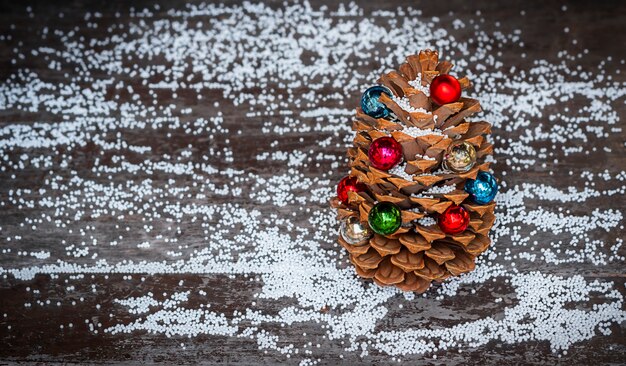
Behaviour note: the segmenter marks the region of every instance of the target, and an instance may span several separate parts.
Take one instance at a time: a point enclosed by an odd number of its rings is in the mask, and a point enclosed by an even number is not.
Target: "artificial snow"
[[[42,120],[30,124],[11,120],[0,128],[1,207],[23,212],[16,223],[0,227],[0,275],[26,281],[41,273],[82,285],[118,272],[128,281],[133,275],[188,274],[247,276],[258,282],[258,299],[288,299],[293,304],[274,314],[255,302],[238,312],[210,310],[210,295],[198,306],[189,304],[190,293],[151,294],[115,300],[120,320],[106,328],[87,320],[88,331],[127,335],[143,331],[174,337],[193,337],[204,334],[255,339],[259,349],[299,358],[303,364],[314,364],[326,353],[289,327],[276,331],[276,324],[319,323],[334,346],[366,356],[371,349],[394,357],[469,349],[492,342],[507,344],[546,341],[554,352],[564,352],[573,344],[609,334],[611,325],[626,321],[623,297],[613,282],[551,275],[566,263],[590,263],[598,266],[624,262],[622,239],[609,243],[597,238],[603,233],[623,230],[623,212],[602,207],[602,200],[625,195],[626,172],[614,170],[597,172],[595,166],[569,174],[578,183],[537,181],[523,174],[532,166],[560,170],[559,163],[606,151],[601,144],[609,134],[621,133],[616,105],[626,94],[626,85],[612,80],[605,61],[593,72],[576,69],[577,62],[587,50],[565,49],[558,53],[559,63],[538,59],[528,69],[514,69],[499,59],[500,49],[523,54],[521,31],[489,33],[477,25],[490,22],[476,15],[470,41],[455,39],[453,31],[466,28],[466,22],[455,20],[450,34],[436,20],[423,18],[419,9],[397,9],[406,16],[400,32],[393,12],[379,12],[354,24],[353,16],[364,11],[355,5],[315,9],[306,3],[271,7],[249,4],[234,6],[204,4],[166,11],[167,17],[158,18],[151,9],[131,10],[131,22],[114,24],[98,39],[83,38],[78,31],[95,27],[101,18],[91,13],[73,29],[40,29],[33,50],[16,44],[9,76],[0,82],[0,111],[41,114]],[[338,224],[327,204],[345,167],[345,150],[350,146],[354,96],[409,54],[434,45],[455,65],[455,72],[468,75],[474,86],[469,96],[480,101],[485,111],[480,117],[494,124],[495,174],[502,179],[491,248],[478,259],[476,271],[448,281],[424,295],[432,302],[460,296],[459,291],[487,287],[495,279],[509,283],[516,301],[506,304],[498,316],[464,319],[435,328],[407,325],[398,330],[385,321],[399,290],[378,287],[356,277],[336,241]],[[53,244],[31,251],[22,250],[23,240],[49,231],[65,234]],[[259,144],[252,167],[238,165],[240,145],[272,138],[271,144]],[[193,141],[170,154],[161,154],[147,140],[158,133],[173,142]],[[34,306],[52,306],[46,295],[26,293],[25,314]],[[55,81],[25,66],[31,61],[44,61]],[[198,101],[182,108],[172,101],[184,93]],[[238,121],[222,113],[221,106],[239,107]],[[37,179],[37,190],[8,182]],[[525,183],[509,187],[507,178],[521,175]],[[380,68],[364,74],[359,64],[380,64]],[[552,238],[538,251],[534,237]],[[441,132],[405,129],[410,136]],[[371,52],[374,44],[385,44],[383,53]],[[244,142],[237,138],[243,129],[252,139]],[[580,110],[562,108],[575,99]],[[4,313],[7,329],[17,320]],[[391,172],[406,177],[401,164]],[[401,301],[416,301],[414,294],[405,294]],[[125,258],[117,256],[119,249],[128,249]],[[85,156],[86,147],[98,153]],[[552,148],[538,147],[547,140]],[[146,252],[157,259],[145,260]]]

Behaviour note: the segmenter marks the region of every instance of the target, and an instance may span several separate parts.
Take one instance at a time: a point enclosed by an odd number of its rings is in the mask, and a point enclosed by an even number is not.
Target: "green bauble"
[[[388,235],[392,234],[400,228],[402,221],[400,208],[396,205],[390,202],[379,202],[369,211],[368,220],[369,225],[373,231],[381,235]]]

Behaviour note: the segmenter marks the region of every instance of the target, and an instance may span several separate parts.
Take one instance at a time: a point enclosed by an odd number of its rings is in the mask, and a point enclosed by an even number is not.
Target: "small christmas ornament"
[[[369,88],[364,92],[361,98],[361,108],[364,113],[374,118],[387,118],[390,114],[390,110],[381,102],[379,100],[380,95],[384,92],[387,96],[391,97],[392,93],[389,89],[383,86],[378,85]]]
[[[445,169],[450,170],[456,173],[463,173],[468,171],[476,164],[476,152],[474,147],[469,143],[465,141],[456,141],[449,146],[444,156],[443,165]]]
[[[492,174],[482,171],[477,174],[475,181],[474,179],[468,179],[465,184],[464,189],[469,194],[474,202],[482,205],[487,204],[495,198],[498,190],[498,184],[495,178]]]
[[[358,193],[367,190],[366,185],[358,181],[357,177],[345,176],[339,183],[337,187],[337,196],[341,203],[347,206],[349,203],[349,197],[348,192],[350,191]]]
[[[397,165],[402,159],[402,146],[392,137],[387,136],[378,138],[371,143],[368,152],[368,156],[373,167],[379,169],[387,171]]]
[[[390,202],[379,202],[369,211],[368,220],[369,225],[373,231],[381,235],[389,235],[394,233],[402,225],[401,211],[399,207]]]
[[[363,225],[357,217],[351,216],[342,220],[340,226],[340,234],[344,241],[348,244],[358,246],[367,244],[367,240],[369,240],[373,234],[371,229],[367,225]]]
[[[430,85],[430,97],[436,104],[441,105],[457,102],[461,95],[461,86],[458,80],[454,77],[447,74],[437,76],[433,79]]]
[[[439,227],[447,234],[454,235],[463,232],[467,227],[469,223],[470,219],[470,215],[462,206],[452,205],[445,210],[439,217],[438,222]]]

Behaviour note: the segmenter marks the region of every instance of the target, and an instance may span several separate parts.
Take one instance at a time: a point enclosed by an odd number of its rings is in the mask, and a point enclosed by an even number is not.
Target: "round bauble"
[[[452,205],[446,209],[443,213],[439,215],[438,220],[438,224],[442,231],[447,234],[453,235],[458,234],[466,230],[469,224],[470,219],[470,215],[462,206]]]
[[[344,241],[350,245],[359,246],[367,244],[367,241],[371,238],[373,234],[371,229],[367,225],[363,225],[357,217],[351,216],[345,218],[341,221],[340,228],[340,234]]]
[[[487,204],[494,199],[498,191],[498,184],[495,178],[492,174],[482,171],[477,174],[476,179],[467,179],[464,188],[465,191],[470,194],[471,199],[476,203],[482,205]]]
[[[389,170],[401,162],[403,153],[402,146],[393,137],[385,136],[377,139],[372,142],[368,150],[368,156],[372,166],[381,170]]]
[[[378,85],[369,88],[364,92],[361,98],[361,108],[364,113],[374,118],[385,118],[389,116],[391,112],[379,99],[381,94],[385,94],[390,97],[392,96],[391,91],[387,88],[383,86]]]
[[[370,211],[368,217],[368,223],[373,231],[381,235],[388,235],[392,234],[398,230],[402,223],[402,216],[400,208],[396,205],[390,202],[379,202]]]
[[[472,144],[465,141],[456,141],[451,143],[444,156],[443,164],[444,168],[457,173],[463,173],[468,171],[476,164],[476,151]]]
[[[364,183],[359,182],[356,177],[346,176],[339,183],[337,187],[337,197],[341,203],[347,206],[349,203],[349,197],[348,192],[352,191],[356,193],[366,191],[366,187]]]
[[[430,85],[430,97],[436,104],[441,105],[457,102],[461,95],[461,86],[458,80],[454,77],[447,74],[443,74],[434,78]]]

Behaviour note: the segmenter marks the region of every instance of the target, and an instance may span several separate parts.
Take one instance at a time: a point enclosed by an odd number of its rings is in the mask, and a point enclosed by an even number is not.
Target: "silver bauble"
[[[357,246],[366,245],[373,234],[372,231],[367,224],[363,225],[357,217],[352,216],[345,218],[341,221],[340,230],[340,234],[344,241],[349,244]]]

